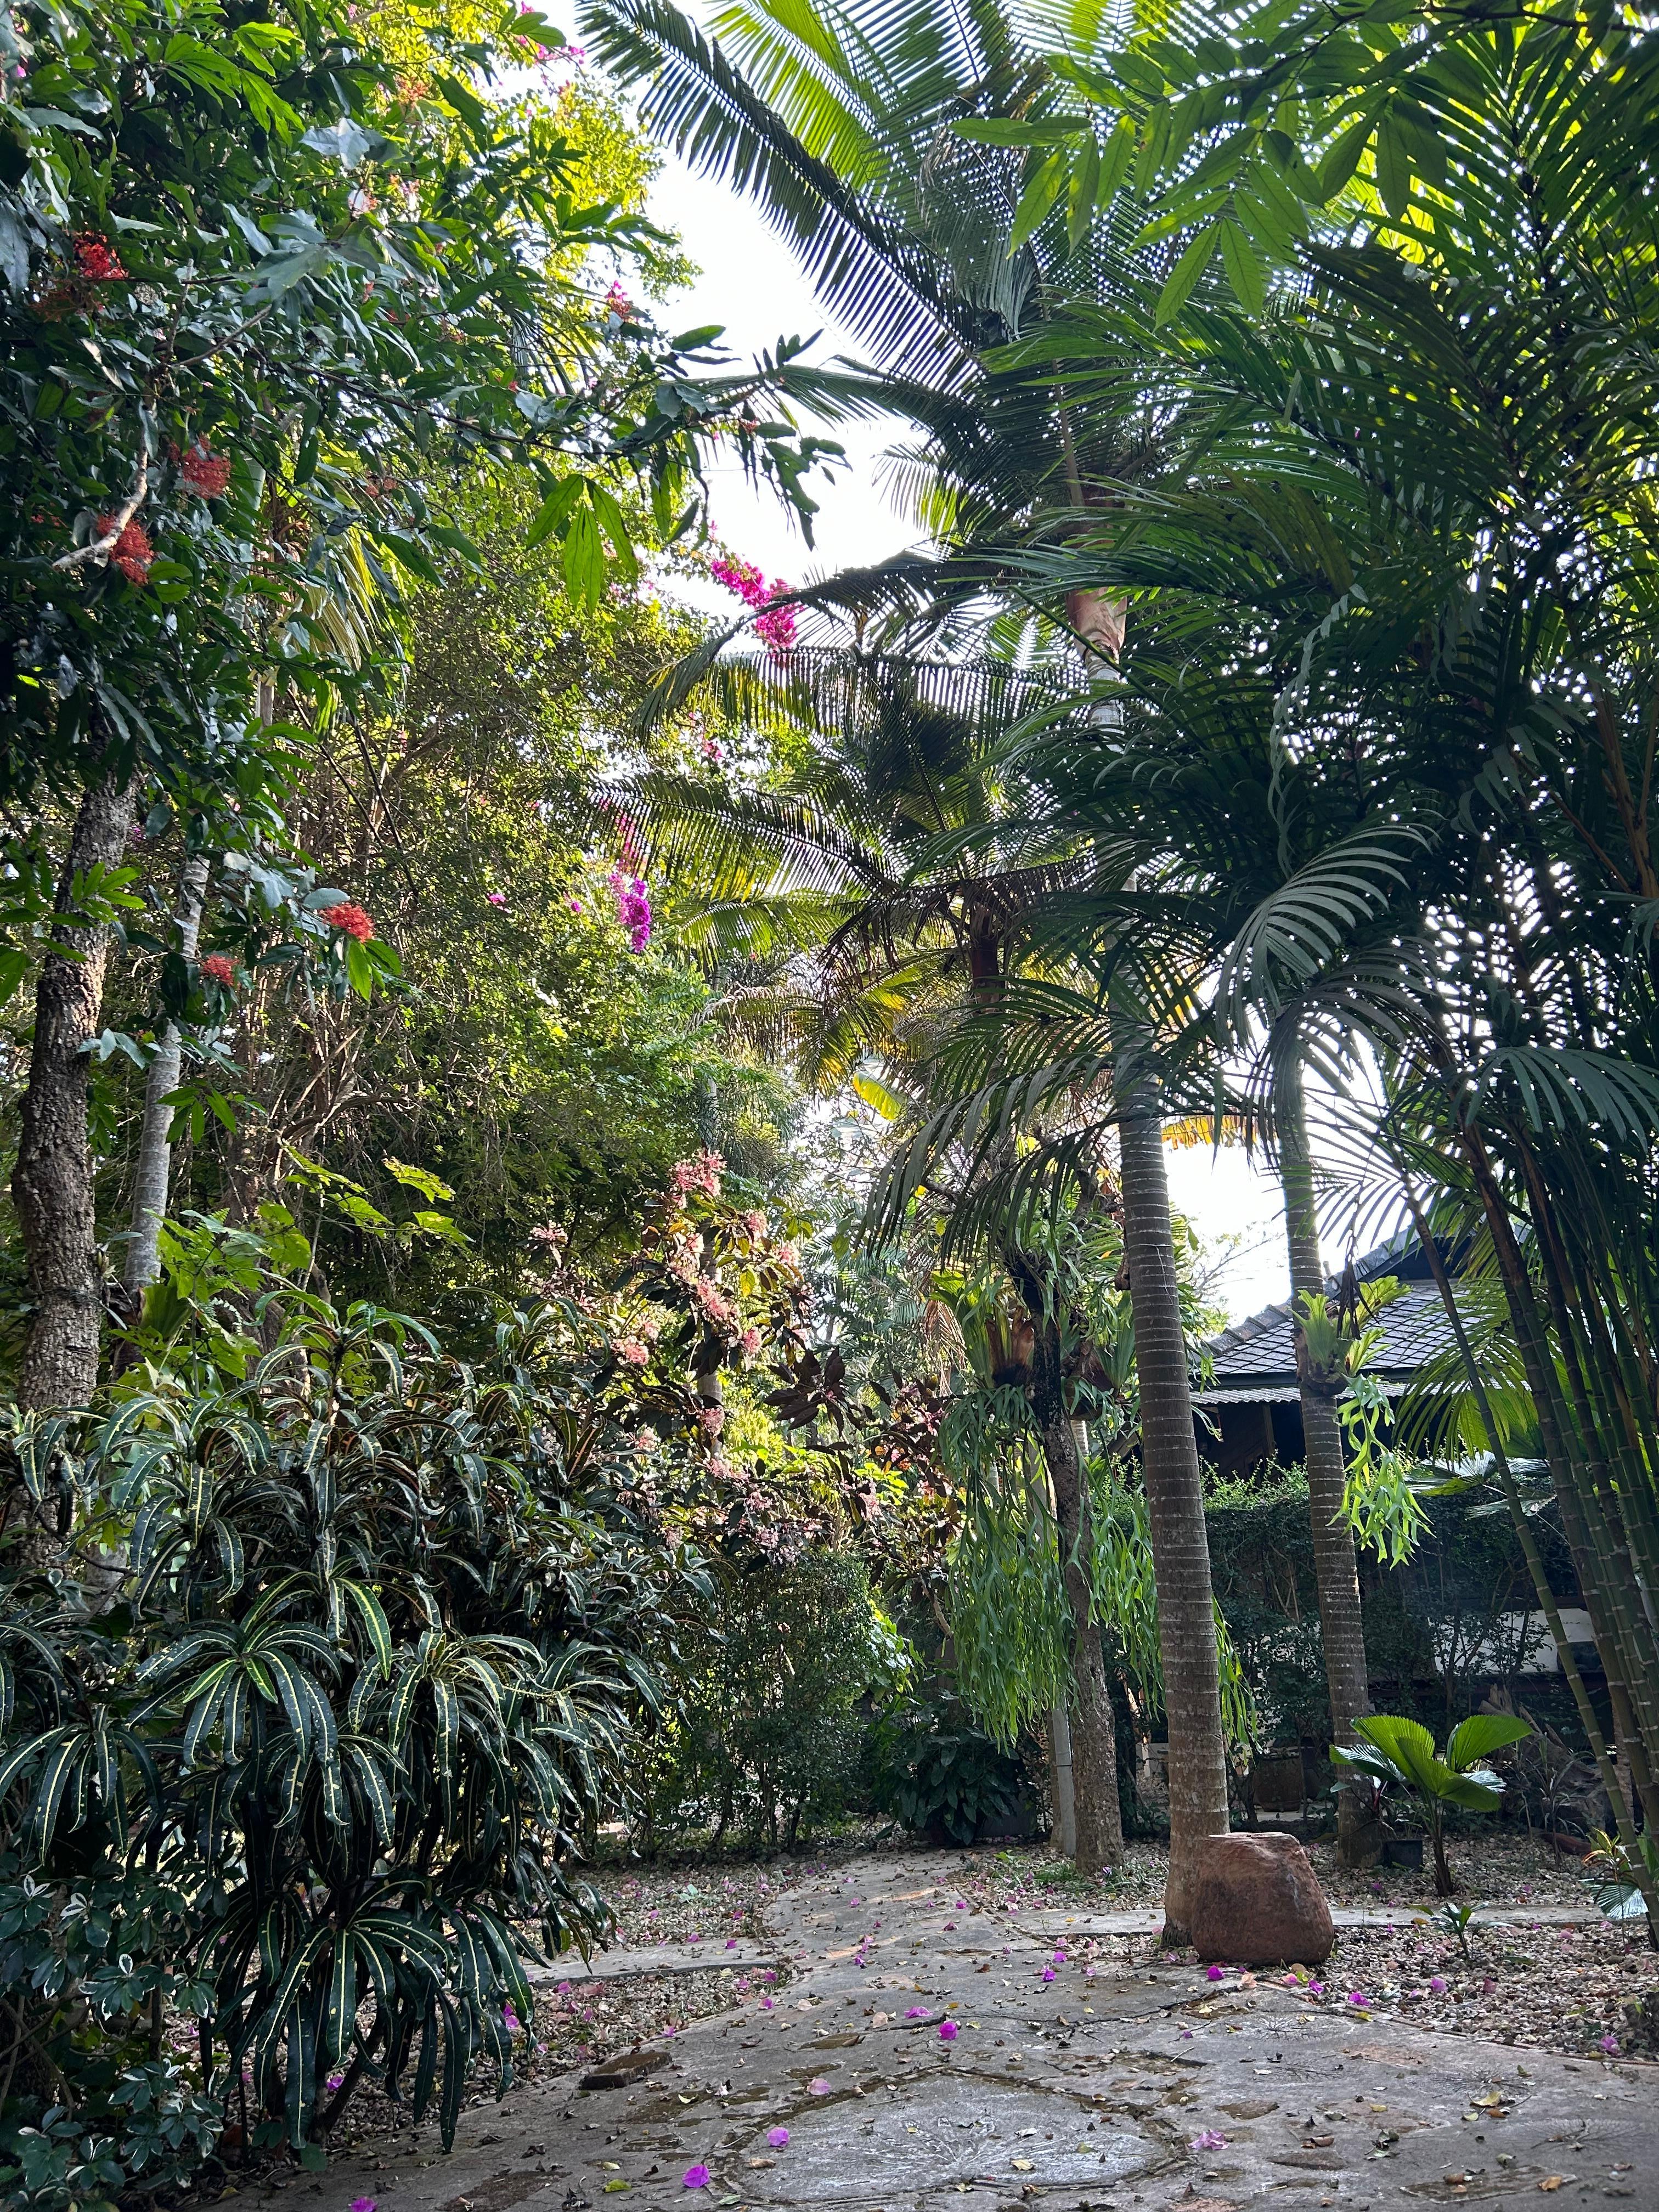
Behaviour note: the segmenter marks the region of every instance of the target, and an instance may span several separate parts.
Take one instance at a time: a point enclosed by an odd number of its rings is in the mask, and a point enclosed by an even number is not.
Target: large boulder
[[[1283,1832],[1259,1832],[1212,1837],[1201,1844],[1190,1893],[1189,1936],[1201,1959],[1255,1965],[1323,1962],[1334,1948],[1334,1929],[1328,1906],[1310,1860],[1298,1840]]]

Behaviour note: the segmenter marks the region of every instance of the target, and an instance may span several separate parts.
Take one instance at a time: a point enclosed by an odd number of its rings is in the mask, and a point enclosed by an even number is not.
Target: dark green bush
[[[873,1603],[865,1564],[848,1550],[812,1547],[787,1565],[758,1559],[722,1579],[708,1630],[684,1646],[678,1708],[659,1740],[649,1784],[642,1839],[650,1848],[695,1834],[708,1834],[717,1847],[734,1830],[752,1844],[793,1844],[804,1834],[842,1818],[860,1802],[866,1702],[886,1695],[904,1662],[903,1648]]]
[[[598,1934],[605,1908],[568,1876],[568,1841],[618,1790],[631,1719],[656,1691],[647,1659],[703,1584],[659,1530],[647,1538],[619,1497],[632,1462],[580,1378],[562,1380],[556,1311],[504,1327],[489,1366],[474,1370],[440,1356],[422,1333],[365,1307],[344,1316],[302,1307],[287,1340],[240,1383],[147,1376],[108,1417],[9,1414],[5,1487],[74,1533],[55,1548],[35,1529],[1,1553],[0,1957],[12,2030],[9,2098],[0,2117],[0,2187],[49,2212],[114,2193],[116,2168],[156,2186],[183,2179],[228,2118],[246,2152],[283,2143],[320,2166],[324,2138],[362,2080],[437,2110],[448,2139],[471,2067],[483,2055],[508,2080],[515,2024],[532,2015],[519,1955],[527,1923],[550,1947]],[[198,2023],[182,2057],[164,2036],[168,2014]]]
[[[876,1723],[872,1744],[873,1796],[878,1809],[890,1813],[908,1829],[964,1845],[988,1832],[1004,1832],[1015,1814],[1025,1779],[1020,1761],[975,1726],[961,1700],[945,1695],[932,1701],[908,1703]]]

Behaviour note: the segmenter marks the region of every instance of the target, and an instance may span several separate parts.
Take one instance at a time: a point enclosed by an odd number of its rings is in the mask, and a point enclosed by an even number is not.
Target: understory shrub
[[[679,1705],[660,1735],[647,1790],[641,1839],[648,1847],[705,1831],[717,1848],[734,1831],[753,1844],[789,1844],[850,1814],[861,1801],[865,1740],[871,1707],[889,1698],[908,1668],[907,1647],[874,1603],[864,1561],[848,1549],[814,1547],[787,1564],[761,1558],[722,1579],[708,1629],[684,1646]]]
[[[533,2015],[520,1950],[590,1941],[605,1924],[602,1901],[569,1875],[569,1837],[617,1793],[629,1728],[659,1691],[648,1659],[708,1588],[694,1560],[623,1501],[632,1452],[580,1379],[562,1379],[556,1309],[509,1322],[476,1370],[444,1357],[416,1327],[363,1306],[344,1314],[300,1301],[283,1341],[238,1382],[198,1363],[191,1377],[142,1370],[106,1415],[5,1416],[9,1542],[0,1556],[0,1955],[8,2012],[0,2191],[46,2212],[113,2197],[125,2175],[149,2188],[181,2184],[216,2140],[243,2156],[282,2144],[319,2166],[325,2139],[362,2081],[438,2115],[447,2142],[475,2061],[489,2058],[506,2087],[515,2034]]]
[[[1018,1754],[1003,1749],[975,1725],[961,1699],[947,1693],[931,1699],[908,1702],[880,1718],[872,1732],[872,1795],[877,1809],[890,1814],[908,1828],[935,1838],[967,1845],[985,1834],[1006,1833],[1017,1814],[1026,1778]]]

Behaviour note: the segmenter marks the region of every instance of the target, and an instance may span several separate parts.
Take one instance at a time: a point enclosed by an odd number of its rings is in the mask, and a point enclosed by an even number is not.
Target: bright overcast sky
[[[814,356],[823,360],[858,350],[851,334],[826,319],[784,242],[730,188],[695,174],[670,155],[653,194],[652,213],[663,226],[678,233],[702,274],[661,312],[665,324],[676,330],[721,323],[732,352],[745,359],[783,337],[823,331]],[[888,500],[878,483],[880,454],[902,432],[896,426],[852,425],[838,434],[848,449],[848,466],[829,485],[820,483],[814,548],[808,551],[787,508],[770,489],[750,488],[736,465],[711,477],[714,533],[772,576],[799,583],[812,574],[878,560],[910,544],[916,534]],[[1192,1219],[1212,1255],[1214,1297],[1236,1321],[1289,1295],[1282,1213],[1276,1184],[1236,1147],[1216,1154],[1197,1148],[1168,1153],[1172,1203]],[[710,612],[730,615],[733,603],[718,586],[685,584],[676,578],[672,587]]]

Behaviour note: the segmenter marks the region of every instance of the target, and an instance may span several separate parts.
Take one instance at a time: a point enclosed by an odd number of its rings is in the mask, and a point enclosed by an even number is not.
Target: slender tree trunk
[[[1041,1419],[1044,1454],[1053,1489],[1073,1631],[1073,1705],[1068,1715],[1076,1863],[1081,1871],[1094,1872],[1121,1862],[1123,1839],[1118,1786],[1114,1723],[1100,1630],[1092,1615],[1088,1561],[1091,1547],[1092,1523],[1073,1425],[1061,1407],[1057,1418]],[[1052,1336],[1058,1366],[1058,1331],[1039,1323],[1039,1337]]]
[[[1346,1469],[1335,1401],[1309,1370],[1300,1322],[1295,1330],[1315,1570],[1334,1738],[1345,1746],[1358,1741],[1353,1723],[1371,1711],[1359,1589],[1352,1532],[1341,1511]],[[1293,1303],[1323,1291],[1325,1280],[1319,1248],[1316,1201],[1304,1102],[1299,1042],[1296,1040],[1274,1073],[1274,1101]],[[1350,1869],[1376,1863],[1381,1838],[1370,1807],[1370,1788],[1355,1778],[1338,1793],[1338,1863]]]
[[[168,1020],[149,1068],[134,1184],[131,1231],[124,1271],[124,1286],[136,1301],[159,1274],[159,1230],[166,1212],[169,1189],[171,1148],[168,1134],[174,1109],[165,1102],[178,1087],[181,1067],[181,1037],[177,1024]],[[190,856],[182,872],[174,921],[177,950],[185,961],[194,961],[197,951],[210,866],[208,854]]]
[[[1089,1563],[1092,1544],[1092,1525],[1078,1430],[1066,1408],[1061,1329],[1052,1309],[1053,1285],[1030,1255],[1015,1249],[1004,1255],[1033,1328],[1031,1400],[1052,1496],[1073,1630],[1073,1677],[1071,1705],[1050,1729],[1054,1753],[1055,1815],[1064,1848],[1081,1870],[1093,1872],[1121,1862],[1123,1842],[1113,1717],[1100,1630],[1093,1616]],[[1062,1773],[1060,1753],[1062,1717],[1070,1768]],[[1064,1799],[1069,1785],[1070,1820]]]
[[[1168,1731],[1170,1848],[1164,1941],[1173,1945],[1187,1941],[1195,1864],[1204,1838],[1229,1831],[1226,1755],[1220,1716],[1213,1600],[1200,1469],[1171,1232],[1158,1090],[1139,1018],[1119,1009],[1112,1022],[1119,1095],[1122,1215],[1133,1318],[1143,1457],[1157,1588]]]
[[[60,923],[39,976],[28,1081],[21,1109],[19,1147],[11,1186],[27,1257],[32,1304],[19,1386],[20,1402],[38,1410],[65,1407],[89,1401],[98,1379],[102,1306],[87,1110],[89,1061],[84,1046],[98,1031],[109,939],[106,927],[80,927]],[[88,789],[80,805],[56,902],[59,914],[72,912],[76,881],[98,866],[114,867],[125,854],[131,815],[130,781],[111,771]]]

